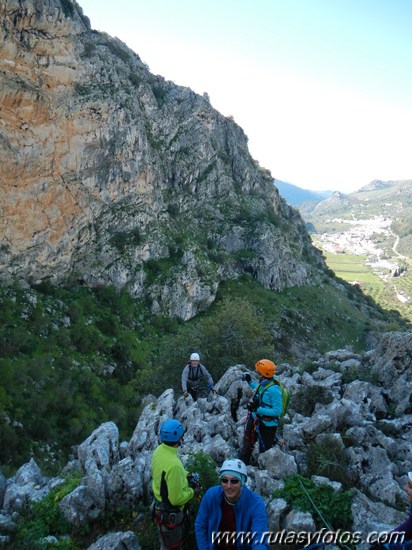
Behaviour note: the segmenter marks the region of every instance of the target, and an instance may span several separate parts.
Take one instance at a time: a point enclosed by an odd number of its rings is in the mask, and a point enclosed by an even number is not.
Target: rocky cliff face
[[[187,319],[212,302],[220,280],[249,272],[266,287],[274,290],[312,283],[324,265],[319,253],[312,247],[299,214],[280,198],[270,174],[251,159],[243,130],[213,109],[207,99],[150,73],[146,65],[123,42],[92,30],[79,5],[71,0],[0,0],[0,112],[1,198],[0,273],[2,280],[23,279],[32,283],[47,279],[58,283],[72,276],[91,285],[103,284],[126,285],[135,296],[149,298],[154,312],[160,311]]]

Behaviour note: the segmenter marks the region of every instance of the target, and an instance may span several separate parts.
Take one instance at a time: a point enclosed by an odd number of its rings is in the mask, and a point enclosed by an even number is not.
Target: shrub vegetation
[[[335,530],[339,529],[346,530],[350,530],[353,522],[351,506],[353,496],[352,491],[335,491],[332,487],[322,484],[317,485],[309,478],[299,475],[286,476],[284,488],[274,492],[273,496],[276,498],[283,498],[295,509],[305,512],[311,513],[316,525],[317,529],[325,528]]]

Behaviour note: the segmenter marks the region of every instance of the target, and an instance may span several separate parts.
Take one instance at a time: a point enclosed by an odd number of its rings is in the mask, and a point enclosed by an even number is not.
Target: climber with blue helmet
[[[159,537],[161,550],[172,547],[178,549],[182,547],[187,530],[188,504],[195,494],[194,488],[189,486],[188,474],[177,454],[178,449],[182,442],[184,433],[183,425],[177,419],[168,419],[160,427],[160,444],[153,453],[151,466],[152,480],[152,489],[154,494],[153,517],[159,528]]]
[[[267,513],[263,499],[256,493],[245,486],[247,479],[247,467],[239,458],[224,460],[219,472],[220,478],[220,484],[209,488],[201,500],[199,510],[195,522],[195,531],[198,548],[204,550],[237,548],[259,550],[268,549],[267,539],[268,529]]]

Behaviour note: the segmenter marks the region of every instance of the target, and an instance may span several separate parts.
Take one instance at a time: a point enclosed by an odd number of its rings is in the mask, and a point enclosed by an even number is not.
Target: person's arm
[[[186,365],[183,370],[181,379],[182,391],[185,392],[187,391],[187,383],[188,377],[189,367]]]
[[[175,465],[166,473],[166,480],[168,492],[168,498],[171,504],[179,507],[184,505],[192,499],[194,495],[194,490],[188,486],[187,473],[182,466]]]
[[[263,400],[265,405],[259,407],[256,412],[257,415],[264,416],[280,417],[282,410],[282,394],[280,389],[278,385],[274,385],[267,389],[263,395]]]
[[[253,550],[267,550],[269,546],[267,539],[268,538],[263,535],[268,532],[268,528],[267,513],[265,505],[261,497],[254,492],[254,497],[252,506],[253,506],[252,520],[251,525],[249,531],[255,533],[255,539],[253,545],[252,543]]]
[[[210,374],[204,365],[200,365],[200,367],[202,370],[202,375],[206,378],[207,384],[213,386],[214,384],[212,376]]]
[[[208,550],[209,548],[213,548],[211,541],[208,540],[208,525],[210,493],[207,491],[200,502],[198,513],[194,523],[195,532],[197,543],[198,548],[202,550]]]

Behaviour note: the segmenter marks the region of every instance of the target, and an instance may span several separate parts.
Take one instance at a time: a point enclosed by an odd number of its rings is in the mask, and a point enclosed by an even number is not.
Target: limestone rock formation
[[[279,377],[293,395],[283,428],[284,446],[277,446],[260,455],[254,450],[254,462],[248,468],[248,486],[260,493],[266,503],[270,531],[302,529],[313,532],[316,527],[311,514],[293,512],[285,500],[273,496],[274,490],[283,487],[285,476],[297,474],[309,475],[312,448],[316,447],[324,452],[333,449],[335,461],[330,480],[325,474],[312,476],[315,483],[330,486],[336,491],[342,490],[342,483],[333,478],[341,475],[346,486],[354,487],[352,510],[354,521],[352,530],[364,533],[388,530],[401,522],[407,513],[399,511],[399,504],[407,501],[402,489],[408,471],[412,471],[412,370],[409,363],[412,352],[412,342],[410,333],[385,334],[377,347],[361,356],[353,354],[348,350],[335,350],[324,355],[313,366],[313,372],[302,372],[298,365],[279,364]],[[148,506],[151,500],[150,477],[151,454],[158,444],[159,429],[165,419],[175,417],[181,420],[186,430],[181,456],[184,463],[192,452],[202,451],[210,455],[219,466],[226,458],[236,455],[242,439],[246,405],[253,391],[240,379],[247,368],[241,364],[229,368],[216,385],[217,394],[193,401],[191,397],[176,396],[171,388],[157,398],[149,396],[129,442],[120,442],[116,425],[112,422],[103,423],[79,446],[77,459],[65,468],[80,467],[84,477],[80,485],[60,501],[60,506],[66,518],[76,527],[103,516],[106,510],[120,505],[135,511],[140,504]],[[42,476],[33,459],[18,471],[15,477],[0,483],[0,540],[9,540],[16,528],[16,517],[27,502],[40,499],[55,485],[62,482],[61,478],[49,479]],[[393,412],[398,405],[397,385],[399,372],[403,373],[403,393],[409,396],[409,404],[399,416]],[[137,548],[138,543],[130,532],[107,534],[112,544],[123,541],[127,548]],[[106,548],[104,538],[90,548]],[[348,364],[351,359],[357,361],[356,371]],[[374,373],[382,373],[381,380]],[[359,550],[369,547],[361,544]]]
[[[311,285],[324,265],[321,255],[313,248],[299,214],[281,199],[269,173],[250,157],[245,133],[234,121],[219,114],[204,97],[153,74],[135,53],[119,40],[92,30],[80,6],[73,0],[0,0],[0,120],[0,156],[2,160],[0,179],[0,277],[7,281],[17,278],[34,284],[46,279],[56,284],[73,277],[85,284],[126,286],[134,296],[151,300],[153,313],[162,312],[187,320],[213,301],[220,281],[248,271],[266,288],[277,290],[296,285]]]

